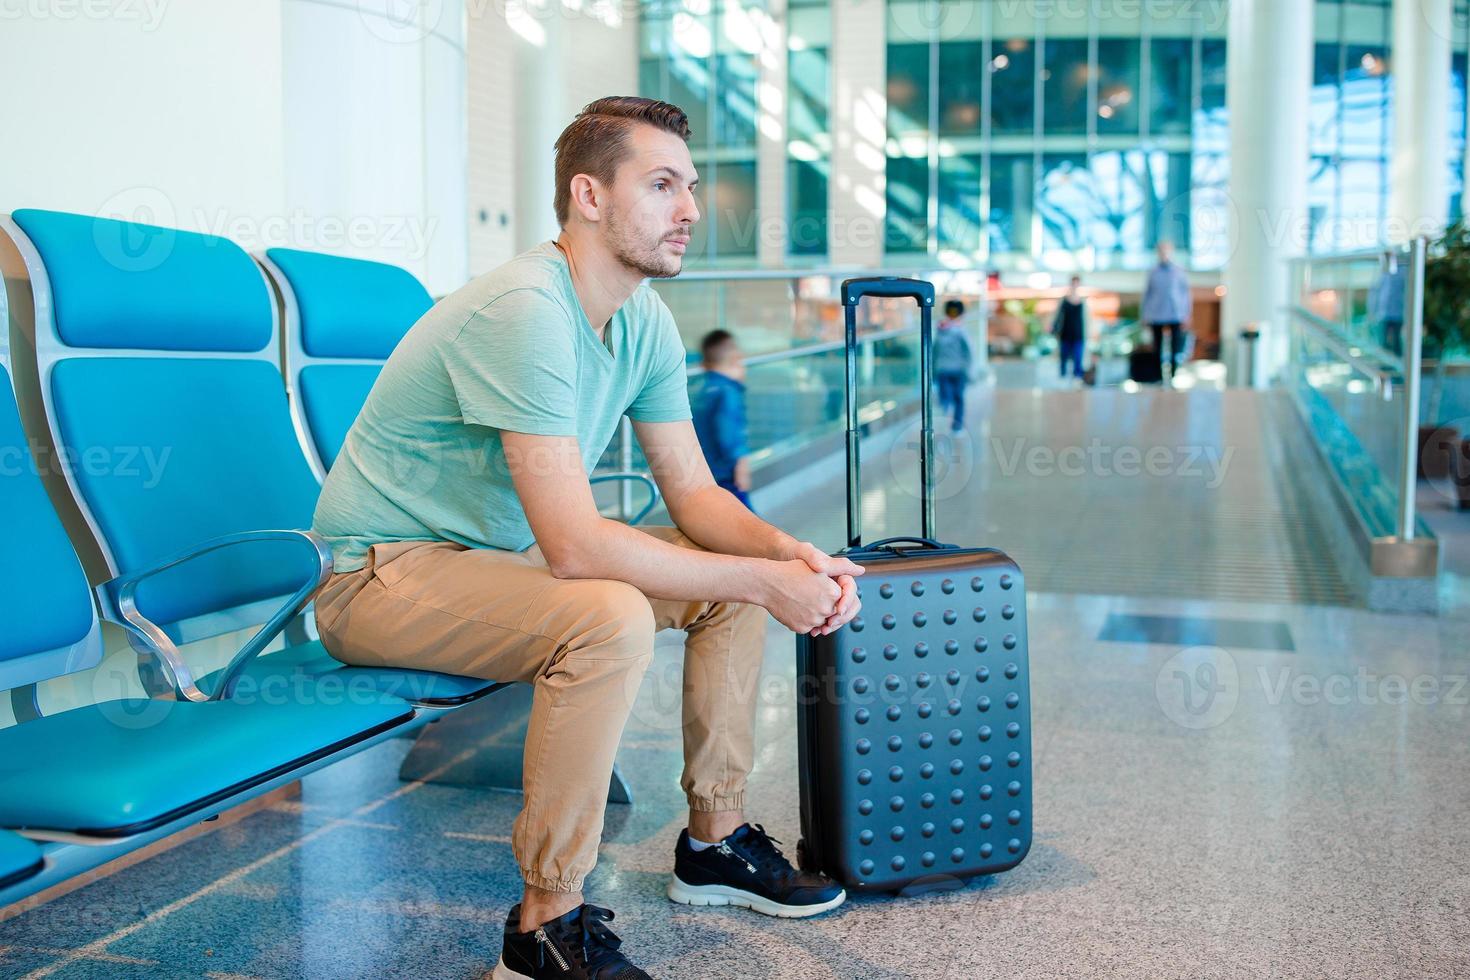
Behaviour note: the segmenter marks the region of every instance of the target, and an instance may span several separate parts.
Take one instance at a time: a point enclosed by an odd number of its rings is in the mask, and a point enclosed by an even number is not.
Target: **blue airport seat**
[[[341,752],[410,721],[414,713],[406,701],[388,697],[369,699],[285,698],[274,704],[264,697],[206,702],[122,699],[42,717],[0,732],[0,826],[18,830],[56,831],[102,838],[131,836],[161,827],[212,803],[240,795],[280,775]]]
[[[113,839],[186,824],[261,787],[354,748],[364,746],[415,720],[416,710],[404,699],[382,696],[327,702],[325,698],[213,700],[117,698],[46,714],[39,709],[33,684],[97,667],[103,656],[101,627],[92,588],[35,467],[14,464],[0,471],[0,526],[11,559],[0,563],[0,686],[12,691],[19,722],[0,730],[0,828],[0,905],[108,860],[115,852],[88,844],[51,844],[44,863],[38,845],[13,831],[52,840],[78,836]],[[31,449],[15,397],[7,346],[0,335],[0,456],[29,463]],[[289,592],[302,602],[326,571],[319,565]],[[321,556],[319,546],[301,547],[307,536],[297,533],[297,549]],[[135,618],[131,628],[144,635],[149,625]],[[0,298],[0,319],[9,317]]]
[[[368,668],[345,665],[331,657],[318,639],[293,646],[248,665],[237,682],[237,692],[243,694],[258,691],[267,696],[298,683],[298,678],[311,680],[317,688],[332,695],[374,691],[390,697],[401,698],[423,706],[445,708],[466,703],[485,695],[487,682],[481,679],[420,670]],[[211,688],[218,683],[219,671],[205,676],[205,686]]]
[[[43,868],[44,858],[41,849],[33,842],[17,834],[0,831],[0,890],[36,875]]]
[[[281,294],[284,314],[285,372],[289,388],[297,398],[298,419],[308,436],[306,448],[320,479],[331,466],[385,361],[410,327],[434,304],[427,290],[410,272],[389,264],[286,248],[268,249],[261,261]]]
[[[38,312],[36,331],[42,396],[57,444],[79,459],[92,452],[103,465],[72,467],[67,479],[106,559],[108,577],[143,568],[204,541],[265,528],[309,527],[320,485],[291,414],[277,358],[280,325],[267,279],[251,257],[228,239],[53,212],[25,210],[12,215],[17,243],[46,274],[32,279]],[[140,583],[135,596],[140,614],[158,624],[175,645],[262,623],[302,578],[296,557],[278,540],[244,542],[200,557]],[[305,307],[322,326],[317,349],[386,355],[395,341],[376,318],[374,346],[353,338],[349,323],[329,309],[333,299],[369,289],[359,271],[340,272],[340,260],[331,260],[332,288]],[[427,690],[426,706],[447,707],[497,689],[490,681],[383,670],[380,689]],[[407,273],[374,263],[365,264],[393,273],[400,299],[378,297],[384,307],[402,311],[428,301],[427,293]],[[293,677],[321,651],[316,645],[298,663],[275,653],[254,664],[252,678],[276,671]],[[69,303],[57,288],[84,291],[96,280],[117,286],[113,304]],[[118,285],[115,267],[132,263],[148,288]],[[324,267],[317,256],[301,253],[312,270]],[[230,678],[217,671],[208,682],[228,684]]]

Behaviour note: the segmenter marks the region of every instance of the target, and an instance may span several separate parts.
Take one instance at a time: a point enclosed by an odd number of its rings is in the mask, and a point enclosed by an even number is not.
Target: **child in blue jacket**
[[[692,400],[693,423],[712,474],[718,485],[727,490],[749,508],[750,470],[744,381],[746,373],[742,353],[732,334],[721,328],[707,334],[700,343],[704,370],[702,381]]]

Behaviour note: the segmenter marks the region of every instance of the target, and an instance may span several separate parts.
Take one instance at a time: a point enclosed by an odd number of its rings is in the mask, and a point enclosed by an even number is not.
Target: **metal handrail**
[[[801,357],[844,350],[846,341],[837,340],[804,345],[783,350],[747,356],[743,359],[747,367],[762,365],[797,359]],[[905,327],[889,330],[864,333],[859,335],[859,341],[865,344],[919,333],[919,327]],[[695,364],[687,367],[687,375],[692,378],[705,372],[702,365]]]
[[[1384,370],[1384,362],[1390,355],[1373,345],[1367,345],[1368,351],[1375,354],[1383,354],[1385,358],[1370,360],[1363,356],[1364,344],[1344,340],[1337,331],[1335,324],[1299,306],[1293,306],[1288,309],[1304,326],[1312,329],[1320,342],[1343,360],[1351,364],[1361,373],[1371,378],[1386,400],[1392,396],[1395,383],[1402,379],[1398,370]]]
[[[1373,343],[1344,339],[1335,324],[1298,306],[1289,307],[1290,312],[1301,325],[1312,330],[1317,340],[1338,356],[1374,381],[1386,401],[1392,397],[1396,381],[1402,388],[1403,428],[1397,482],[1396,538],[1404,543],[1415,539],[1417,531],[1416,501],[1419,445],[1418,438],[1420,389],[1423,363],[1425,277],[1429,240],[1426,236],[1417,236],[1404,246],[1353,253],[1299,259],[1294,262],[1309,275],[1312,264],[1337,264],[1407,252],[1409,263],[1404,324],[1404,353],[1401,359]],[[1365,351],[1374,356],[1372,361],[1362,355]]]

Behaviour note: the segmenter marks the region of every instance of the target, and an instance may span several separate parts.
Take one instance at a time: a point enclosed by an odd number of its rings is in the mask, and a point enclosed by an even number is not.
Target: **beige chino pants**
[[[413,668],[535,685],[524,755],[524,805],[513,827],[512,847],[527,884],[554,891],[576,891],[596,862],[608,786],[617,747],[653,649],[654,632],[668,628],[686,629],[683,690],[684,767],[681,784],[691,809],[714,812],[743,808],[746,779],[754,762],[753,731],[767,615],[763,608],[742,603],[653,600],[628,583],[610,580],[554,578],[537,546],[520,553],[467,547],[451,542],[400,542],[372,546],[364,569],[332,575],[316,595],[316,618],[322,642],[333,657],[351,665]],[[682,548],[699,548],[675,527],[638,528]]]

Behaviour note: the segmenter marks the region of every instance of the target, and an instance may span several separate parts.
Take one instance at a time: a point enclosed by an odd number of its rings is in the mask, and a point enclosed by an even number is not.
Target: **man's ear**
[[[596,223],[600,219],[600,205],[604,199],[605,191],[597,180],[586,174],[579,173],[572,177],[570,184],[570,209],[581,216],[583,220]]]

